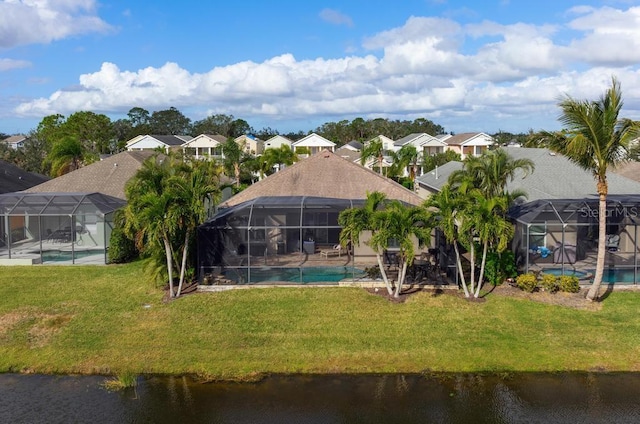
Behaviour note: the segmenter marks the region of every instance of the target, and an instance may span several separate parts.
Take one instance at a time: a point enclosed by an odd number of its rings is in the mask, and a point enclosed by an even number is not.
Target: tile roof
[[[396,199],[411,204],[420,204],[422,200],[418,195],[395,182],[357,164],[343,158],[327,150],[324,150],[306,159],[300,161],[256,183],[224,202],[221,207],[232,206],[258,197],[271,196],[308,196],[347,199],[366,199],[367,193],[378,191],[385,193],[389,199]]]
[[[519,189],[525,191],[528,195],[526,201],[532,201],[542,199],[579,199],[597,196],[596,187],[596,182],[592,174],[584,170],[562,155],[556,154],[545,148],[506,147],[504,148],[513,159],[531,159],[535,165],[535,171],[524,179],[520,170],[512,181],[507,184],[507,190],[512,191]],[[436,181],[433,171],[417,178],[418,183],[424,186],[439,190],[447,181],[450,174],[457,169],[462,169],[462,162],[450,162],[438,168],[438,177]],[[625,194],[640,193],[640,183],[624,177],[610,171],[607,176],[610,194]]]
[[[78,192],[91,193],[96,192],[126,200],[125,185],[135,174],[146,159],[157,153],[151,151],[125,151],[81,168],[26,190],[26,192],[52,192],[59,193]]]
[[[0,159],[0,193],[10,193],[24,190],[49,180],[48,177],[40,174],[28,172],[13,164]]]

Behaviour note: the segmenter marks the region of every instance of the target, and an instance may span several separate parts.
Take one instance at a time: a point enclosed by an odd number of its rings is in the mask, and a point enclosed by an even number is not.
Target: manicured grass
[[[597,370],[640,371],[640,321],[636,314],[640,293],[614,292],[605,301],[601,311],[585,311],[490,295],[485,303],[472,303],[450,295],[416,294],[403,304],[396,304],[357,288],[286,288],[235,290],[218,293],[196,293],[165,304],[162,291],[147,281],[139,263],[118,266],[64,266],[0,267],[0,372],[81,373],[124,375],[128,373],[195,374],[212,378],[245,378],[266,373],[326,373],[563,371]]]

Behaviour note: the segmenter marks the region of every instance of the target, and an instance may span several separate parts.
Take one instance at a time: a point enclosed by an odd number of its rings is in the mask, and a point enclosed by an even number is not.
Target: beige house
[[[167,153],[170,151],[177,151],[181,149],[184,143],[192,139],[192,136],[162,135],[139,135],[128,141],[125,146],[128,151],[151,150],[161,150]]]
[[[462,159],[470,155],[473,156],[479,156],[491,146],[494,144],[493,138],[488,134],[481,132],[472,132],[468,133],[463,133],[450,136],[439,140],[441,142],[446,143],[445,151],[450,150],[460,154]]]
[[[335,143],[326,139],[318,134],[312,133],[299,140],[295,141],[292,145],[293,150],[298,153],[299,157],[306,157],[306,153],[299,153],[307,150],[309,155],[313,155],[324,150],[335,151]]]
[[[283,145],[288,147],[291,148],[293,142],[289,139],[285,137],[280,135],[277,135],[270,138],[264,142],[264,148],[265,150],[270,148],[279,149],[283,146]]]
[[[218,134],[213,135],[209,134],[201,134],[181,145],[184,152],[193,156],[198,159],[204,158],[209,159],[223,158],[222,146],[226,142],[227,138]]]
[[[264,141],[254,136],[249,134],[245,134],[235,138],[236,143],[247,153],[253,155],[259,155],[263,153],[264,149]]]

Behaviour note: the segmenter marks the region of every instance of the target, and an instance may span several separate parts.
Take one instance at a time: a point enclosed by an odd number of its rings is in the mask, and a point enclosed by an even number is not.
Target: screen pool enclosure
[[[361,207],[365,200],[355,200],[298,196],[259,197],[232,207],[219,210],[217,214],[198,228],[197,240],[198,246],[198,277],[202,284],[337,284],[341,281],[361,278],[363,266],[358,266],[350,253],[338,246],[341,229],[338,220],[339,212],[352,207]]]
[[[105,264],[107,260],[107,251],[113,225],[113,213],[126,204],[124,200],[99,193],[11,193],[0,195],[0,263],[13,264]]]
[[[516,225],[513,247],[520,272],[538,271],[559,274],[577,275],[584,281],[593,279],[598,251],[599,223],[599,200],[595,197],[586,199],[566,199],[538,200],[513,207],[509,213]],[[636,284],[640,283],[640,269],[638,245],[640,214],[640,195],[607,195],[605,238],[605,263],[603,283]]]

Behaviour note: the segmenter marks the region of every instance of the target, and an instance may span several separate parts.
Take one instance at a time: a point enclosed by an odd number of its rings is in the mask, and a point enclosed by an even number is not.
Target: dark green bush
[[[112,230],[110,241],[110,245],[108,251],[108,263],[126,263],[138,258],[138,253],[134,241],[127,237],[123,230],[117,227]]]
[[[536,275],[532,273],[523,274],[519,275],[516,279],[516,285],[522,290],[531,293],[535,291],[538,285],[538,281]]]
[[[552,293],[556,293],[559,289],[559,283],[558,279],[555,275],[551,274],[543,274],[541,279],[540,284],[543,290]]]
[[[515,254],[511,251],[506,251],[499,253],[492,251],[488,252],[485,267],[484,279],[491,284],[496,285],[502,284],[506,280],[509,278],[514,278],[517,274],[517,267],[515,261]]]
[[[559,282],[559,290],[570,293],[576,293],[580,291],[579,278],[574,275],[566,275],[560,277]]]

